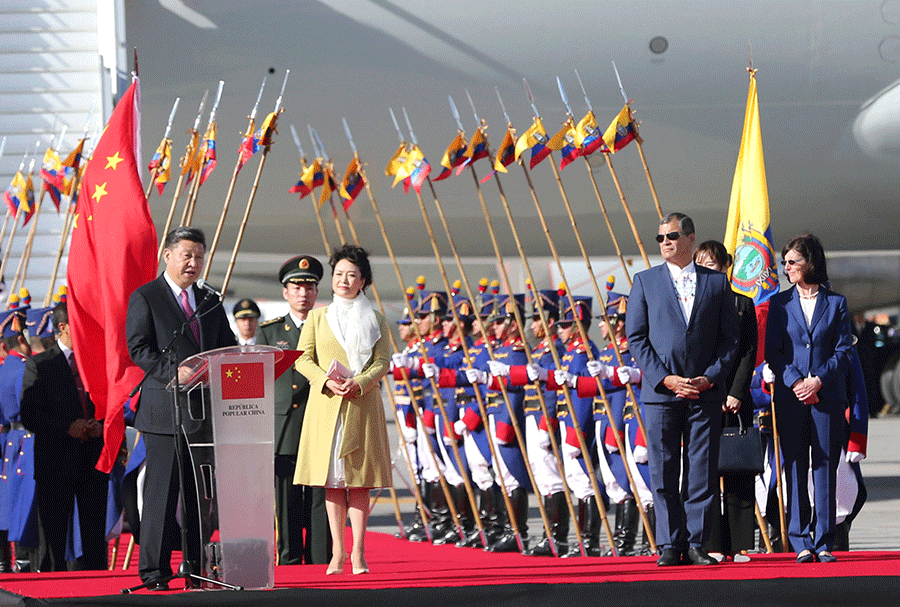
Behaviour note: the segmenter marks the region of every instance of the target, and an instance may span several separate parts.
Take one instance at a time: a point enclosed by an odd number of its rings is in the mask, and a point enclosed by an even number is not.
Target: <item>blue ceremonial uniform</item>
[[[3,482],[7,487],[8,501],[2,506],[6,511],[8,534],[9,541],[18,542],[24,547],[38,547],[38,531],[35,498],[34,463],[34,435],[22,426],[20,408],[26,357],[15,351],[11,351],[0,369],[0,406],[3,416],[10,424],[11,428],[6,436],[3,467]]]

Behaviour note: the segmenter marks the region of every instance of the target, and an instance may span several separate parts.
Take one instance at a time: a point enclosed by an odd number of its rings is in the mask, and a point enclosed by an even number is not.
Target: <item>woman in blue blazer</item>
[[[771,297],[766,332],[766,358],[775,376],[775,399],[777,426],[781,439],[787,488],[788,529],[791,545],[798,554],[797,562],[832,562],[836,559],[831,553],[835,536],[836,492],[836,470],[843,437],[844,413],[847,406],[847,375],[852,342],[849,315],[845,298],[823,286],[828,281],[824,251],[818,239],[809,233],[795,237],[781,249],[785,274],[794,287]],[[815,524],[813,528],[807,485],[810,463],[813,469]]]

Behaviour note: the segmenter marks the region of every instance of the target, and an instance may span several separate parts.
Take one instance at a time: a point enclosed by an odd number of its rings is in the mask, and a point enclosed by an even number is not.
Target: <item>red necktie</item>
[[[80,403],[84,419],[91,419],[93,416],[88,401],[87,394],[79,372],[74,353],[71,353],[68,358],[69,363],[72,371],[76,386],[78,390]]]
[[[181,306],[186,318],[191,318],[194,312],[190,305],[188,298],[187,290],[182,290],[180,297]],[[200,327],[198,319],[194,315],[190,322],[190,328],[195,338],[196,342],[199,346],[201,345],[200,336]]]

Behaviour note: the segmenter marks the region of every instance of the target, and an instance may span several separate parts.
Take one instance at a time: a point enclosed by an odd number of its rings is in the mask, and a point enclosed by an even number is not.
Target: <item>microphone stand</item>
[[[175,433],[174,437],[176,462],[178,474],[179,497],[182,514],[182,522],[179,526],[182,560],[176,573],[165,577],[146,581],[139,585],[121,590],[121,594],[128,594],[155,584],[168,582],[179,578],[185,580],[185,589],[202,588],[201,583],[206,583],[230,590],[243,590],[242,586],[229,584],[223,581],[201,576],[194,573],[190,559],[187,532],[187,523],[189,519],[186,501],[185,488],[184,455],[182,448],[182,440],[187,443],[187,437],[184,431],[182,413],[178,401],[180,385],[176,356],[173,346],[176,340],[184,334],[192,321],[201,317],[212,310],[214,306],[200,315],[197,314],[212,294],[204,289],[205,295],[193,312],[182,324],[165,347],[160,351],[161,355],[130,394],[129,398],[134,396],[164,359],[169,371],[175,369],[172,393]],[[201,524],[198,515],[197,524]]]

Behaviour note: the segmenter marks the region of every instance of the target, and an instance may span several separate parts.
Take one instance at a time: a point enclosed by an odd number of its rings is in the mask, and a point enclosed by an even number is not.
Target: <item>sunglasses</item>
[[[782,260],[782,264],[786,266],[793,266],[804,262],[805,260],[801,258],[801,259]]]
[[[655,238],[658,243],[663,243],[665,239],[672,241],[677,240],[682,235],[679,231],[675,231],[664,234],[657,234]]]

